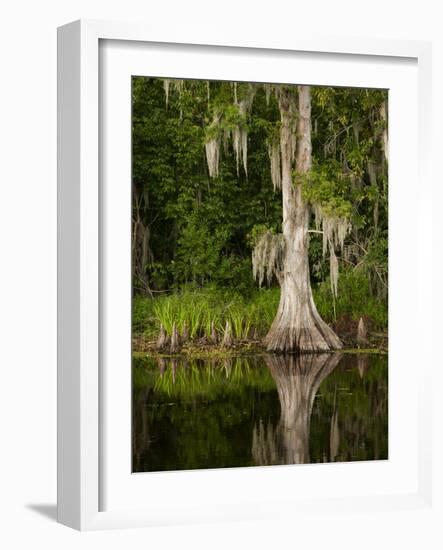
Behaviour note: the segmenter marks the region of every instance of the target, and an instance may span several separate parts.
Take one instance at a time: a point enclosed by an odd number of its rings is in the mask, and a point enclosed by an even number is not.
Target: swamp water
[[[139,472],[270,465],[388,459],[388,360],[386,355],[337,353],[295,356],[263,354],[220,359],[133,358],[133,472]]]

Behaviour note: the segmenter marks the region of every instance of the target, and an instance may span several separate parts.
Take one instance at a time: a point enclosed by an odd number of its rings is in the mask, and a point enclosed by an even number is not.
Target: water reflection
[[[353,460],[387,459],[387,357],[360,355],[352,356],[337,353],[299,356],[256,355],[223,359],[191,360],[180,358],[146,358],[134,361],[133,378],[133,471],[153,471]]]
[[[266,355],[265,360],[275,382],[279,398],[281,410],[280,420],[275,428],[270,424],[265,427],[261,420],[254,428],[253,435],[252,454],[257,465],[310,463],[309,448],[310,422],[312,409],[316,394],[323,380],[333,371],[340,361],[342,354],[311,354],[294,356]],[[333,435],[331,430],[331,442],[334,437],[334,448],[337,431]]]

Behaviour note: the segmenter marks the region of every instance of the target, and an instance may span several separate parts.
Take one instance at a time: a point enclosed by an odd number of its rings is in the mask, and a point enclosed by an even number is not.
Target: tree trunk
[[[287,351],[306,352],[324,351],[342,348],[342,343],[333,331],[321,318],[314,303],[311,289],[308,253],[308,244],[309,209],[302,196],[301,186],[292,182],[293,146],[294,135],[293,112],[290,91],[286,88],[281,89],[279,101],[281,120],[280,142],[281,148],[283,214],[283,234],[285,242],[285,251],[282,271],[278,276],[281,292],[279,307],[275,318],[265,341],[269,351],[283,352]],[[311,145],[311,103],[309,86],[298,86],[298,105],[296,159],[295,165],[297,174],[302,175],[310,171],[312,162]]]
[[[146,270],[148,264],[152,263],[153,259],[153,255],[149,245],[150,237],[150,230],[148,225],[145,225],[142,219],[141,207],[142,199],[138,190],[134,186],[133,191],[134,195],[133,204],[134,208],[132,228],[132,272],[136,277],[136,283],[144,293],[152,298],[153,296]]]

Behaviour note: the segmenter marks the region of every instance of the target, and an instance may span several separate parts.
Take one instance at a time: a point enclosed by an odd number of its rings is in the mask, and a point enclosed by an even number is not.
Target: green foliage
[[[251,248],[253,248],[264,234],[269,232],[275,234],[276,232],[274,228],[270,227],[266,224],[258,224],[253,226],[250,232],[247,236],[247,241]]]
[[[368,247],[362,265],[362,270],[367,276],[370,282],[370,287],[373,294],[386,306],[388,291],[388,239],[387,230],[377,232],[375,236],[368,243]]]
[[[301,180],[303,196],[305,200],[314,205],[321,207],[323,214],[328,217],[343,218],[350,219],[352,212],[352,196],[353,192],[351,179],[349,175],[342,172],[342,168],[338,162],[333,160],[329,160],[322,163],[315,163],[310,173]]]
[[[365,274],[369,282],[370,296],[380,299],[385,310],[387,306],[387,243],[388,221],[387,163],[383,149],[382,133],[386,128],[386,122],[381,118],[380,109],[388,98],[387,91],[351,88],[312,87],[312,109],[313,131],[312,140],[313,172],[303,183],[303,194],[310,203],[319,205],[326,216],[345,217],[352,222],[352,230],[345,242],[345,258],[342,258],[341,269],[352,266]],[[319,239],[314,237],[311,241],[310,258],[315,280],[325,280],[329,270],[319,251]]]
[[[171,86],[167,106],[162,79],[133,77],[133,191],[134,219],[140,219],[148,231],[149,262],[141,268],[160,310],[164,300],[172,300],[171,291],[181,297],[195,291],[197,296],[206,296],[208,287],[221,294],[201,308],[216,307],[215,320],[221,325],[228,316],[222,311],[231,300],[220,300],[222,293],[236,295],[234,302],[248,320],[252,312],[244,313],[247,302],[263,299],[252,276],[251,253],[257,238],[266,230],[276,233],[281,231],[282,211],[281,194],[274,191],[271,181],[268,145],[277,141],[280,129],[280,118],[277,101],[273,94],[267,99],[263,86],[256,84],[253,108],[244,115],[234,103],[235,86],[228,82],[186,81],[180,94]],[[379,115],[380,106],[387,100],[387,92],[382,90],[320,87],[312,87],[312,137],[313,169],[307,177],[300,178],[294,173],[294,182],[303,185],[303,196],[310,204],[320,206],[325,216],[350,219],[353,227],[345,242],[345,256],[340,258],[339,296],[336,306],[338,315],[352,305],[345,305],[348,280],[347,267],[358,269],[365,281],[368,309],[376,300],[387,318],[387,247],[388,237],[387,166],[382,149],[382,133],[386,125]],[[204,145],[209,136],[221,138],[238,126],[248,130],[248,177],[241,169],[238,174],[233,146],[222,147],[218,178],[209,178]],[[316,293],[328,320],[333,306],[328,283],[329,261],[323,257],[321,235],[311,233],[309,251],[312,282],[322,283]],[[134,329],[155,333],[160,319],[152,313],[153,307],[134,296]],[[241,330],[231,307],[232,322],[240,333],[255,327],[264,332],[268,317],[261,321],[249,320]],[[250,84],[238,83],[236,87],[237,101],[245,100],[251,92]],[[134,294],[147,290],[134,279]],[[219,123],[213,126],[214,114],[219,114]],[[382,312],[374,316],[384,325]],[[196,321],[197,333],[205,331]],[[278,296],[278,289],[270,289],[274,296]],[[148,323],[143,328],[141,318]]]
[[[206,83],[198,81],[187,81],[182,95],[171,90],[167,108],[162,80],[139,77],[133,77],[133,180],[135,191],[144,198],[141,215],[145,224],[150,230],[149,246],[154,260],[144,268],[152,290],[176,289],[189,282],[201,287],[210,282],[222,287],[234,286],[246,294],[255,288],[250,261],[251,251],[247,238],[253,226],[260,223],[270,223],[277,227],[281,219],[281,198],[273,192],[270,182],[269,165],[266,141],[271,121],[264,124],[261,116],[253,114],[246,119],[233,104],[233,91],[230,83],[211,83],[209,108]],[[248,179],[242,171],[238,176],[232,149],[222,155],[219,177],[214,180],[208,177],[203,144],[212,130],[217,133],[246,123],[248,127]],[[262,90],[255,100],[268,113],[275,117],[275,105],[267,107]],[[223,114],[219,127],[211,129],[214,110]],[[248,85],[238,84],[237,94],[239,102],[248,91]]]
[[[380,330],[386,330],[388,323],[388,312],[385,302],[372,295],[369,281],[367,276],[362,269],[358,270],[345,269],[341,272],[339,280],[339,292],[335,302],[336,314],[334,316],[334,310],[330,284],[328,279],[313,289],[315,302],[320,314],[324,320],[331,323],[342,316],[348,316],[356,321],[363,316],[369,316],[374,323],[374,327]]]

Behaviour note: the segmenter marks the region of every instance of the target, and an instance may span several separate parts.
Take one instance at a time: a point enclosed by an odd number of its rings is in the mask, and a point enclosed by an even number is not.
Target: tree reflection
[[[133,471],[140,471],[141,457],[142,453],[148,449],[151,443],[150,434],[150,424],[146,404],[152,394],[152,388],[146,387],[133,394],[132,419],[132,460],[133,462],[132,467]]]
[[[204,358],[176,357],[148,357],[133,365],[133,471],[138,472],[320,462],[386,459],[388,455],[388,396],[387,357],[379,355],[329,353],[314,355],[291,356],[258,354]]]
[[[255,464],[260,465],[310,463],[309,444],[310,420],[315,396],[323,380],[336,368],[342,356],[340,353],[326,354],[282,355],[266,355],[265,360],[277,387],[281,410],[280,420],[275,428],[269,423],[265,426],[261,420],[253,428],[252,453]],[[334,449],[337,445],[338,430],[331,437]]]

